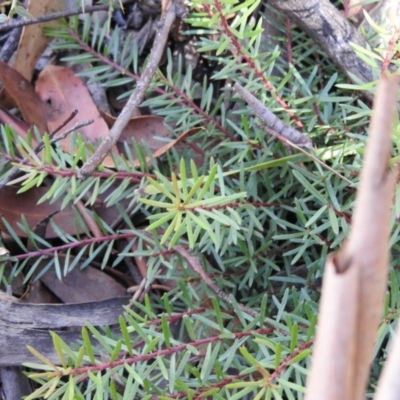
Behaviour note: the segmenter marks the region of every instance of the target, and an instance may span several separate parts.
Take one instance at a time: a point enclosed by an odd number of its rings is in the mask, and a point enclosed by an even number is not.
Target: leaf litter
[[[116,118],[98,110],[82,80],[76,76],[73,70],[64,66],[48,64],[31,84],[36,64],[51,39],[43,33],[43,24],[24,27],[14,64],[10,66],[0,61],[0,80],[4,87],[0,95],[0,121],[11,126],[23,140],[30,140],[33,147],[38,146],[38,138],[28,134],[28,130],[37,129],[41,135],[59,128],[75,109],[79,110],[78,118],[93,120],[91,124],[79,129],[84,141],[92,143],[95,148],[101,140],[109,135],[109,129],[115,123]],[[0,220],[0,229],[3,233],[3,239],[9,246],[13,238],[9,234],[9,229],[31,247],[27,229],[34,230],[46,220],[44,230],[36,232],[42,239],[54,241],[59,237],[59,232],[55,227],[61,228],[65,235],[80,237],[86,233],[86,229],[75,222],[76,211],[72,205],[63,206],[62,200],[38,202],[45,196],[51,182],[44,181],[41,186],[31,188],[21,194],[17,185],[3,187],[0,191],[0,212],[4,219]],[[27,281],[29,290],[21,298],[32,303],[44,301],[69,303],[101,300],[124,295],[126,287],[100,269],[89,265],[81,271],[79,267],[67,273],[46,268],[46,260],[42,260],[36,269],[36,273]],[[131,119],[113,151],[117,155],[123,154],[128,144],[134,154],[132,140],[139,144],[145,144],[155,158],[161,157],[170,149],[197,132],[201,128],[193,128],[174,139],[164,122],[164,118],[154,115],[140,115]],[[30,1],[28,10],[34,17],[59,10],[59,2],[51,1]],[[95,207],[95,212],[101,220],[110,225],[118,219],[119,211],[115,206],[108,207],[104,204]],[[58,141],[63,151],[73,154],[76,150],[71,144],[70,136]],[[105,167],[116,168],[113,159],[108,156],[101,164]],[[63,126],[63,131],[71,128],[76,121],[72,120]],[[140,163],[135,156],[133,161],[134,167],[140,167]],[[32,250],[42,247],[37,242]],[[142,275],[146,267],[140,263]],[[9,112],[15,106],[18,112]],[[126,283],[133,284],[127,276]],[[52,295],[46,294],[46,286]]]

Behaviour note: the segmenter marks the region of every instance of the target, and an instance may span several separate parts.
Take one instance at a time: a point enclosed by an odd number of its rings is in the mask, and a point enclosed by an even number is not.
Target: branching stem
[[[54,131],[49,134],[50,144],[54,144],[59,141],[67,137],[71,133],[85,126],[91,125],[94,121],[90,120],[83,121],[76,124],[72,127],[64,132],[55,138],[55,134],[65,126],[69,122],[74,118],[77,113],[75,109],[68,118],[58,127]],[[20,171],[20,167],[12,167],[7,176],[0,182],[0,189],[7,185],[8,182]],[[37,154],[41,152],[45,146],[44,142],[42,142],[34,149],[34,153]],[[23,158],[19,165],[24,165],[28,164],[29,160],[27,158]]]

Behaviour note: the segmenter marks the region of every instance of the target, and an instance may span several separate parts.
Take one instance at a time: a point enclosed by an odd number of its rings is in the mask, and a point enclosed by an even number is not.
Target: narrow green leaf
[[[146,230],[151,231],[156,229],[175,217],[177,212],[176,211],[172,211],[167,213],[160,214],[156,214],[153,218],[157,218],[157,220],[151,224],[146,228]],[[158,218],[159,216],[159,220]]]
[[[174,203],[177,208],[180,203],[181,197],[181,195],[180,190],[179,190],[177,178],[175,173],[173,171],[171,174],[171,178],[175,196],[175,201]]]
[[[321,216],[326,210],[328,208],[327,205],[325,205],[322,207],[316,212],[313,215],[307,222],[305,225],[306,228],[314,224]]]
[[[83,358],[85,354],[85,348],[84,346],[80,346],[78,353],[77,353],[75,362],[74,367],[76,368],[80,368],[82,364]]]
[[[205,182],[203,187],[200,191],[197,196],[197,200],[203,199],[204,196],[207,191],[210,187],[214,181],[214,179],[218,169],[218,165],[216,163],[212,168],[208,177],[207,178],[206,182]]]
[[[186,227],[186,217],[183,223],[180,223],[180,221],[182,213],[178,213],[177,216],[178,216],[178,220],[174,229],[176,229],[176,231],[172,237],[170,241],[169,248],[171,248],[177,244],[181,238],[183,234]],[[179,228],[177,229],[178,224],[180,224]]]
[[[204,179],[204,176],[200,176],[195,182],[191,189],[184,199],[183,205],[185,205],[189,204],[190,201],[197,192],[199,188],[203,183]]]
[[[87,330],[86,327],[82,327],[82,333],[81,331],[84,346],[87,354],[92,365],[94,365],[96,364],[95,360],[92,346],[90,338]]]
[[[183,195],[183,199],[185,199],[187,197],[188,193],[187,183],[186,166],[184,158],[181,158],[180,163],[180,174],[181,186]]]
[[[67,364],[63,353],[62,350],[62,345],[59,336],[53,332],[50,332],[52,339],[54,348],[56,351],[61,364],[63,368],[67,368]]]
[[[216,297],[212,297],[212,303],[215,311],[215,315],[221,332],[225,331],[224,330],[224,324],[222,319],[221,310],[219,304],[219,302]]]
[[[180,211],[177,212],[176,211],[173,219],[170,224],[167,228],[165,232],[160,241],[161,244],[163,244],[167,241],[174,230],[176,226],[176,224],[179,218]]]
[[[282,347],[281,343],[278,342],[276,345],[275,350],[275,370],[279,370],[278,369],[281,364],[282,354]]]
[[[292,365],[298,363],[307,357],[311,354],[311,349],[306,349],[302,351],[292,359],[290,360],[289,365]]]
[[[161,326],[165,343],[168,349],[170,346],[171,348],[169,324],[165,315],[166,314],[162,314],[161,317]]]
[[[192,249],[194,248],[196,243],[196,239],[193,233],[191,217],[192,213],[188,211],[186,214],[186,229],[189,243],[189,247]]]
[[[119,316],[119,323],[122,335],[123,335],[124,340],[124,344],[127,348],[127,350],[130,356],[132,356],[133,352],[130,336],[128,331],[125,319],[124,320],[123,316]]]
[[[27,345],[27,349],[37,358],[39,359],[45,364],[51,367],[52,370],[57,371],[59,370],[54,363],[31,346]]]
[[[198,180],[199,176],[198,175],[197,167],[194,161],[192,160],[191,159],[190,164],[191,171],[192,177],[194,182]]]
[[[143,340],[147,343],[149,343],[151,339],[144,331],[140,325],[133,319],[130,319],[129,321],[132,325],[134,329]]]
[[[176,354],[172,354],[170,358],[169,380],[169,389],[170,393],[173,393],[174,392],[176,376]]]
[[[323,204],[326,204],[326,200],[322,195],[322,194],[315,189],[299,171],[293,170],[293,174],[296,178],[303,186],[306,189],[317,199]]]
[[[332,208],[333,207],[329,207],[329,218],[333,232],[337,235],[339,234],[339,228],[337,216],[335,212]]]
[[[182,317],[184,323],[189,337],[191,341],[194,341],[196,337],[195,335],[193,323],[190,317],[189,317],[185,315],[183,318]]]
[[[167,197],[172,200],[172,201],[174,204],[176,200],[174,196],[162,185],[151,177],[147,177],[147,179],[159,192],[163,194]]]
[[[297,322],[295,322],[292,327],[291,332],[290,352],[291,354],[294,350],[298,345],[298,326]]]
[[[173,209],[174,207],[175,206],[171,203],[164,202],[152,200],[152,199],[139,198],[139,200],[141,203],[149,205],[153,207],[164,208],[169,209]]]

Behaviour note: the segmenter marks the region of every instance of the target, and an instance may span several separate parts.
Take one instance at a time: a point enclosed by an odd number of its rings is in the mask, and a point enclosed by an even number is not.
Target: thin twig
[[[56,132],[53,131],[53,132],[49,134],[50,139],[49,144],[54,144],[59,141],[66,138],[69,134],[81,128],[89,125],[95,122],[93,121],[95,120],[87,120],[77,123],[72,127],[67,130],[60,135],[56,137],[54,137],[55,133],[60,129],[60,127],[56,128]],[[35,150],[36,154],[40,152],[45,146],[44,143],[40,143]],[[62,125],[65,126],[64,122]],[[70,118],[69,116],[68,119]]]
[[[67,244],[42,249],[24,253],[19,255],[13,256],[13,259],[18,260],[18,261],[33,257],[39,257],[44,255],[48,255],[53,256],[56,252],[60,252],[74,248],[77,248],[94,243],[98,243],[109,242],[113,240],[118,240],[125,239],[130,240],[137,236],[136,233],[129,232],[131,233],[122,233],[104,236],[100,238],[90,237],[85,238],[87,239],[81,239],[80,241],[70,242]]]
[[[256,115],[258,117],[273,131],[284,137],[293,143],[306,148],[313,149],[311,140],[295,129],[286,124],[281,120],[260,101],[256,98],[246,89],[237,83],[234,86],[240,97],[246,102]]]
[[[135,291],[133,296],[132,299],[133,301],[137,301],[142,295],[145,289],[146,281],[146,279],[142,279],[141,283],[137,287],[136,291]],[[129,294],[129,291],[128,292]]]
[[[181,14],[180,6],[173,2],[160,22],[159,28],[155,38],[152,50],[149,57],[149,60],[145,69],[128,101],[111,129],[109,135],[105,138],[96,151],[82,167],[78,174],[79,179],[84,179],[92,174],[115,145],[131,118],[133,112],[141,103],[159,65],[167,40],[170,29],[177,15]]]
[[[206,284],[217,296],[231,305],[233,304],[231,299],[223,290],[219,289],[215,283],[206,273],[202,267],[198,259],[190,254],[183,246],[178,245],[172,248],[183,257],[189,264],[195,272],[197,272]],[[240,303],[237,303],[240,310],[255,318],[259,318],[260,316],[259,312]],[[267,320],[263,322],[268,323]]]
[[[58,19],[86,13],[92,13],[98,11],[107,10],[111,7],[108,3],[103,5],[87,6],[83,8],[81,7],[77,9],[73,10],[58,12],[40,16],[36,18],[26,18],[15,20],[1,24],[0,25],[0,32],[9,30],[17,27],[21,27],[50,21]],[[114,4],[119,6],[119,1]]]
[[[347,183],[353,186],[353,182],[351,181],[328,165],[319,159],[314,155],[308,152],[299,146],[293,143],[292,142],[281,135],[276,133],[277,132],[273,132],[273,135],[277,137],[278,139],[299,151],[316,162]],[[268,132],[271,133],[269,128],[265,128],[265,127],[260,124],[256,124],[260,129],[264,130],[267,129]]]
[[[71,133],[85,126],[91,125],[94,121],[90,120],[83,121],[76,124],[71,128],[67,130],[60,135],[54,138],[55,133],[63,127],[67,123],[72,119],[71,116],[67,118],[67,122],[65,122],[58,127],[54,131],[49,134],[50,139],[49,143],[54,144],[59,141],[67,137]],[[3,178],[0,182],[0,189],[7,185],[10,180],[19,172],[20,168],[18,167],[12,167],[9,171],[7,176]],[[36,155],[41,152],[45,146],[43,142],[42,142],[33,150]],[[23,158],[19,164],[20,165],[24,165],[28,164],[29,160],[27,158]]]
[[[76,109],[74,109],[68,117],[56,128],[49,134],[50,139],[51,138],[53,138],[55,134],[59,132],[62,129],[78,114],[78,110]]]

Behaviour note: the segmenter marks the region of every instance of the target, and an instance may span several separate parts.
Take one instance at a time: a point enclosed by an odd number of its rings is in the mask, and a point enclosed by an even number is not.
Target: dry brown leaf
[[[51,40],[53,38],[46,36],[43,32],[43,28],[49,25],[53,25],[58,22],[52,21],[43,23],[24,26],[13,67],[24,76],[27,80],[31,81],[36,63]],[[51,13],[63,11],[64,7],[64,0],[30,0],[28,6],[27,10],[33,17],[37,17],[49,14]]]
[[[164,124],[164,118],[159,116],[151,115],[141,116],[133,117],[128,124],[121,135],[117,145],[120,151],[124,152],[124,143],[131,143],[132,138],[138,143],[144,142],[152,152],[154,158],[160,157],[161,155],[184,139],[199,131],[202,128],[198,127],[193,128],[179,136],[179,137],[167,143],[157,139],[158,138],[171,138],[171,134]],[[104,119],[110,128],[111,128],[117,118],[105,113],[101,113]],[[133,163],[136,167],[141,165],[137,160]],[[136,159],[133,148],[131,151],[134,159]]]
[[[170,133],[164,124],[164,118],[159,116],[147,115],[145,116],[138,116],[132,117],[122,133],[118,141],[117,146],[121,153],[124,153],[124,142],[131,146],[131,141],[132,139],[139,144],[145,142],[151,151],[157,151],[164,142],[156,139],[156,137],[166,138],[171,137]],[[111,128],[114,124],[117,118],[105,113],[101,113],[109,128]],[[134,160],[138,160],[133,148],[130,149]],[[139,162],[135,162],[135,166],[139,166]]]
[[[127,287],[127,288],[136,284],[136,281],[131,277],[124,271],[119,271],[118,269],[110,267],[106,267],[102,270],[108,275],[114,279],[119,282],[125,287]]]
[[[20,299],[25,302],[37,304],[46,304],[59,303],[59,301],[53,293],[39,280],[32,280],[29,284],[26,290]],[[48,262],[44,260],[40,263],[42,264],[37,270],[38,273],[46,264]]]
[[[30,82],[23,77],[20,73],[5,63],[0,61],[0,80],[10,95],[15,101],[26,123],[30,125],[35,125],[41,133],[47,132],[47,127],[46,122],[48,117],[48,113],[46,105],[40,99]]]
[[[29,130],[29,126],[27,124],[16,117],[7,110],[2,107],[0,107],[0,123],[6,125],[8,125],[14,129],[17,134],[25,139],[27,139],[27,131]],[[37,144],[35,140],[31,140],[33,141],[33,146],[36,146]]]
[[[187,131],[182,134],[177,138],[161,147],[161,148],[153,153],[153,157],[155,158],[159,157],[165,153],[165,152],[179,143],[183,140],[192,135],[196,133],[203,128],[198,127],[194,127]]]
[[[85,140],[96,145],[101,139],[109,134],[109,130],[104,120],[100,114],[91,97],[88,90],[81,79],[75,75],[71,69],[65,67],[50,65],[42,71],[36,83],[36,91],[41,100],[49,105],[51,112],[48,122],[48,126],[50,131],[54,130],[64,122],[76,108],[79,111],[78,116],[67,124],[63,130],[66,130],[72,127],[80,120],[94,120],[93,124],[83,127],[80,131]],[[71,152],[70,143],[70,138],[68,137],[60,141],[61,148],[67,152]],[[107,156],[102,164],[108,167],[115,167],[111,157]],[[114,153],[118,154],[118,150],[114,149]]]
[[[19,227],[17,223],[21,223],[21,215],[25,216],[30,227],[33,228],[44,219],[51,214],[60,210],[61,205],[61,201],[57,201],[51,204],[47,201],[37,205],[38,200],[48,191],[48,188],[42,187],[33,188],[27,192],[17,194],[18,188],[10,186],[5,186],[0,191],[0,213],[1,217],[5,218],[11,226],[20,237],[27,237]],[[70,207],[65,209],[54,215],[52,219],[57,225],[61,227],[70,234],[76,234],[76,227],[74,223],[74,214]],[[60,237],[56,234],[49,223],[46,232],[46,238]],[[0,219],[0,230],[6,232],[6,227]]]
[[[57,213],[51,218],[57,226],[61,228],[70,235],[75,235],[87,232],[75,222],[75,215],[69,206],[60,211],[62,201],[56,201],[52,203],[48,201],[38,204],[39,199],[48,191],[48,187],[35,187],[24,193],[17,194],[18,188],[10,186],[5,186],[0,191],[0,217],[4,217],[11,226],[20,237],[26,237],[26,234],[18,227],[18,223],[21,223],[21,215],[24,215],[27,220],[29,227],[33,229],[42,221],[53,213]],[[108,224],[112,224],[119,216],[118,208],[102,206],[95,209],[96,213]],[[59,237],[50,224],[47,225],[45,238],[49,239]],[[0,231],[8,231],[0,218]],[[123,207],[128,205],[129,201],[122,203]],[[106,192],[103,196],[107,196]]]
[[[58,22],[52,21],[49,22],[24,26],[13,66],[23,77],[29,81],[31,81],[36,63],[49,43],[53,39],[43,34],[43,28],[47,26]],[[33,17],[37,17],[56,12],[63,11],[64,7],[64,0],[30,0],[28,6],[27,10]],[[12,107],[8,94],[13,97],[6,87],[7,93],[5,93],[3,89],[0,95],[0,103],[7,108]]]
[[[69,304],[104,300],[117,297],[124,297],[126,294],[126,289],[120,284],[104,272],[95,268],[89,266],[81,270],[77,267],[60,280],[57,277],[54,269],[49,270],[45,275],[41,277],[41,281],[59,298],[65,303]]]
[[[120,144],[125,142],[130,143],[132,138],[138,143],[145,142],[151,151],[156,151],[165,144],[155,137],[164,138],[171,138],[171,133],[164,124],[164,118],[159,116],[151,115],[147,115],[145,116],[138,116],[132,117],[128,124],[122,133],[119,140]],[[117,118],[102,112],[101,114],[109,128],[113,126]]]

